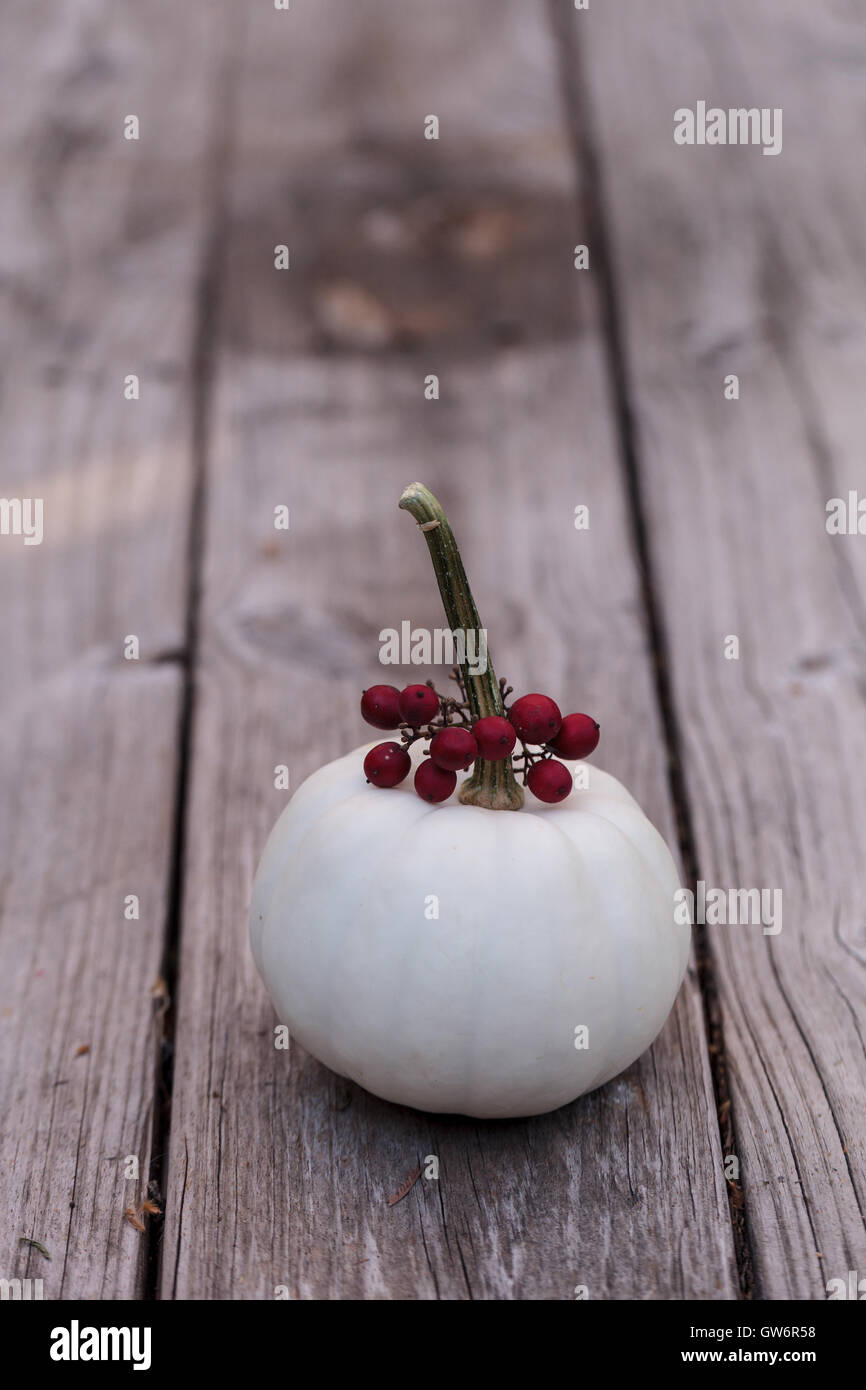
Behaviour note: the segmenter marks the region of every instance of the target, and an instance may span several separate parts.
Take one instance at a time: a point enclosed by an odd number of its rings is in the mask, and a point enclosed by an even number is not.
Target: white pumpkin
[[[552,807],[537,801],[516,813],[449,801],[432,806],[415,795],[410,781],[386,791],[366,784],[361,763],[371,743],[318,770],[298,789],[273,829],[256,876],[251,911],[252,950],[280,1020],[307,1050],[334,1070],[387,1100],[435,1112],[456,1112],[484,1118],[525,1116],[555,1109],[616,1076],[646,1049],[664,1024],[685,973],[691,930],[673,919],[678,874],[665,842],[621,783],[595,766],[589,767],[589,788]],[[418,742],[410,749],[415,766],[424,754]]]

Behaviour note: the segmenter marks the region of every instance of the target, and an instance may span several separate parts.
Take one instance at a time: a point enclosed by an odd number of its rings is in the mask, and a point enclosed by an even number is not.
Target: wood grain
[[[441,622],[426,549],[396,503],[404,484],[419,476],[443,498],[460,540],[499,671],[521,685],[540,680],[605,716],[600,762],[627,782],[671,841],[673,833],[645,625],[618,469],[594,293],[571,263],[583,220],[556,88],[555,55],[543,10],[520,3],[355,4],[349,13],[329,1],[281,15],[251,12],[240,76],[207,476],[205,539],[162,1297],[313,1298],[572,1299],[579,1284],[594,1298],[735,1298],[737,1281],[700,1003],[692,975],[654,1049],[608,1087],[546,1118],[497,1124],[421,1114],[385,1104],[328,1072],[298,1048],[274,1050],[274,1019],[247,947],[247,902],[257,858],[287,793],[274,791],[274,766],[288,764],[292,783],[366,737],[356,709],[359,689],[377,671],[378,631],[407,617],[420,626]],[[439,1181],[422,1177],[399,1204],[387,1203],[429,1154],[439,1158]],[[572,517],[579,502],[591,506],[591,530],[577,533]],[[426,114],[441,116],[439,144],[422,140]],[[273,247],[290,245],[291,271],[274,272]],[[291,506],[291,531],[274,531],[273,507]],[[440,374],[441,400],[424,401],[424,377]]]
[[[736,1133],[759,1297],[824,1298],[827,1280],[866,1266],[863,1075],[866,936],[864,657],[866,544],[861,536],[827,536],[825,501],[866,485],[862,454],[866,195],[858,170],[866,102],[861,75],[865,36],[862,14],[794,1],[784,14],[766,0],[717,7],[703,0],[668,0],[651,8],[599,7],[575,19],[603,179],[644,503],[700,875],[712,886],[781,888],[785,916],[778,936],[747,925],[706,928],[720,991]],[[756,148],[679,147],[673,142],[673,112],[702,98],[711,105],[783,107],[784,151],[768,159]],[[740,400],[722,397],[727,373],[740,375]],[[740,660],[723,659],[727,634],[739,636]]]
[[[141,1295],[145,1276],[145,1239],[123,1216],[145,1196],[149,1170],[159,1029],[152,994],[163,952],[177,768],[191,471],[191,391],[187,380],[203,218],[203,162],[209,146],[207,106],[213,80],[212,7],[186,6],[182,17],[155,0],[119,7],[74,0],[48,24],[31,6],[5,7],[2,23],[4,122],[0,187],[0,252],[3,496],[43,499],[43,544],[25,547],[22,536],[0,536],[2,611],[2,718],[0,722],[0,838],[5,856],[0,901],[0,1275],[43,1279],[45,1298],[125,1298]],[[124,114],[140,115],[141,141],[123,140]],[[140,374],[141,400],[124,400],[124,376]],[[132,633],[140,640],[140,661],[124,660],[124,639]],[[125,920],[125,898],[139,896],[140,920]],[[126,1180],[123,1159],[137,1156],[141,1176]],[[21,1237],[41,1241],[51,1259],[21,1241]]]

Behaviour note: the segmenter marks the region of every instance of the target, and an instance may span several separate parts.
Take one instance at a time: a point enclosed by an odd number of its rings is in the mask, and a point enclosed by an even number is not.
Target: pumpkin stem
[[[440,503],[424,485],[415,482],[404,490],[398,505],[414,517],[427,542],[449,627],[456,635],[463,634],[463,654],[460,669],[473,724],[478,719],[492,715],[504,715],[502,692],[486,650],[486,632],[482,627],[455,538]],[[476,760],[471,775],[460,785],[459,800],[463,803],[494,809],[519,810],[525,795],[515,779],[510,758],[499,761]],[[486,657],[486,670],[482,673],[471,669],[466,655],[472,633],[475,653]]]

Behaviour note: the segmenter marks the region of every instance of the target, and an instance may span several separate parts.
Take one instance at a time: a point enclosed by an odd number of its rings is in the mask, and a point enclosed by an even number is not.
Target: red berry
[[[385,742],[377,745],[369,751],[364,760],[364,772],[369,782],[375,786],[386,787],[394,787],[404,780],[411,768],[411,759],[405,748],[395,742]]]
[[[553,759],[545,759],[533,764],[528,774],[528,785],[531,792],[539,799],[548,803],[556,803],[565,799],[571,791],[573,786],[571,774],[564,764]]]
[[[500,761],[509,756],[515,745],[517,735],[514,727],[509,720],[499,716],[488,716],[476,721],[472,731],[477,743],[479,756],[488,761]]]
[[[396,687],[389,685],[376,685],[364,691],[361,700],[361,713],[365,721],[374,727],[388,730],[397,728],[402,720],[398,704],[400,692]]]
[[[560,729],[562,717],[559,709],[553,700],[542,694],[532,693],[519,698],[512,706],[509,712],[509,718],[521,740],[531,744],[543,744],[554,738]]]
[[[551,747],[560,757],[572,760],[585,758],[594,751],[599,741],[600,727],[596,721],[586,714],[575,713],[565,716],[559,732],[551,742]]]
[[[434,691],[426,685],[417,684],[408,686],[399,694],[399,708],[402,719],[416,728],[434,718],[439,710],[439,701]]]
[[[478,756],[478,746],[472,733],[461,727],[449,727],[441,730],[434,735],[430,745],[430,757],[439,768],[449,771],[467,770]]]
[[[423,761],[416,770],[414,780],[415,790],[422,799],[432,803],[445,801],[454,791],[457,780],[456,772],[438,767],[430,758]]]

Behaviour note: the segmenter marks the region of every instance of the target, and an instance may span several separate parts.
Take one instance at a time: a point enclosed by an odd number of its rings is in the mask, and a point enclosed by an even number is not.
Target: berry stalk
[[[425,485],[415,482],[404,490],[398,505],[414,517],[427,542],[449,628],[453,631],[476,632],[476,643],[481,640],[482,627],[454,536],[441,505]],[[496,761],[477,759],[471,776],[463,782],[459,794],[460,802],[494,809],[520,810],[525,796],[514,776],[510,757]],[[488,654],[486,672],[473,675],[466,660],[460,663],[462,683],[473,721],[492,716],[502,716],[504,712],[502,693]]]

